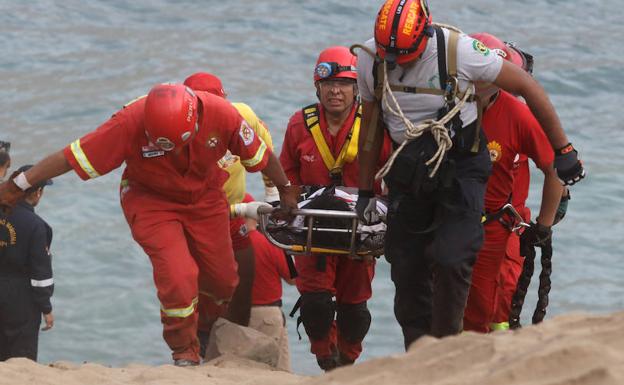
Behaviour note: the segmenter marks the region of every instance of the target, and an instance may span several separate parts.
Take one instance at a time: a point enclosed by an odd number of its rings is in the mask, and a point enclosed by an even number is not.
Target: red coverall
[[[554,153],[542,129],[526,105],[509,93],[501,91],[498,98],[483,114],[483,127],[488,140],[488,147],[493,165],[493,170],[488,182],[485,198],[486,213],[494,213],[510,200],[514,185],[513,173],[514,161],[519,154],[525,154],[541,168],[549,166],[554,160]],[[472,282],[464,317],[464,330],[488,332],[494,320],[497,303],[497,282],[506,251],[510,232],[503,224],[496,220],[484,225],[485,239],[473,269]]]
[[[336,297],[336,303],[338,308],[343,304],[356,304],[365,303],[372,295],[371,283],[374,275],[374,262],[364,262],[334,255],[327,255],[325,271],[317,270],[317,256],[296,256],[296,267],[299,275],[296,282],[299,293],[329,292]],[[298,185],[331,185],[329,171],[324,162],[312,136],[305,126],[301,109],[291,117],[287,128],[280,156],[281,163],[290,181]],[[334,320],[329,331],[321,340],[310,337],[311,352],[319,358],[331,357],[337,350],[353,362],[358,358],[362,350],[362,340],[349,342],[342,336]],[[319,102],[317,106],[320,112],[320,127],[326,142],[334,157],[337,158],[353,124],[358,105],[355,102],[350,114],[336,136],[332,136],[328,131],[323,107]],[[342,170],[343,184],[348,187],[357,187],[359,168],[357,160],[351,163],[345,163]],[[389,156],[391,149],[389,139],[385,138],[380,160],[382,166]],[[377,183],[376,190],[380,193],[380,187]]]
[[[107,173],[126,163],[121,188],[121,204],[134,239],[140,244],[151,260],[157,293],[161,306],[161,320],[164,326],[163,337],[173,352],[173,358],[199,361],[197,333],[199,320],[199,329],[209,328],[210,322],[197,306],[207,296],[223,303],[229,300],[238,282],[237,267],[233,254],[228,225],[229,207],[218,179],[222,171],[216,163],[228,149],[241,157],[243,165],[251,172],[263,169],[268,161],[269,149],[253,133],[234,108],[222,98],[203,92],[196,92],[203,108],[199,130],[189,145],[185,156],[165,152],[148,142],[144,127],[144,97],[123,108],[96,130],[87,134],[64,149],[66,159],[81,178],[87,180]]]
[[[497,307],[495,315],[494,323],[498,325],[509,322],[509,316],[511,308],[511,301],[516,289],[517,283],[522,271],[524,259],[520,254],[520,242],[519,237],[516,233],[512,233],[509,237],[505,257],[503,261],[499,275],[497,286]],[[514,183],[512,203],[518,212],[523,216],[524,220],[528,223],[531,218],[531,213],[529,208],[525,206],[526,201],[528,197],[530,181],[530,174],[527,155],[521,154],[518,161],[514,163]]]

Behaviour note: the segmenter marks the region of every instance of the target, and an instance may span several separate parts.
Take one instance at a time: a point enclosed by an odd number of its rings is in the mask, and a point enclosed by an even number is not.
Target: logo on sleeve
[[[474,50],[484,56],[488,56],[490,52],[490,49],[484,44],[480,41],[475,39],[473,39],[473,43],[472,45]]]
[[[495,141],[491,141],[493,142],[489,142],[487,146],[490,156],[492,162],[496,162],[497,161],[501,158],[502,154],[502,146],[498,143]]]
[[[245,145],[245,146],[249,146],[253,141],[255,136],[255,134],[253,130],[244,119],[241,124],[240,131],[239,133]]]

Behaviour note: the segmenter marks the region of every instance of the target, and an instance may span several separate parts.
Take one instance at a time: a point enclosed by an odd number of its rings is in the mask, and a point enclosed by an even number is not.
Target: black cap
[[[31,188],[40,188],[54,184],[53,183],[52,179],[47,179],[47,180],[40,182],[37,184],[32,186]],[[18,174],[24,172],[33,167],[33,165],[23,165],[16,171]]]

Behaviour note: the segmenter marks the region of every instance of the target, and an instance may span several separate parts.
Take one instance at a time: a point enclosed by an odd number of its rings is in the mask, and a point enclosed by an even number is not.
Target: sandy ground
[[[270,385],[298,384],[305,385],[337,384],[378,385],[418,384],[437,385],[520,385],[624,385],[624,312],[603,316],[576,314],[557,317],[536,327],[528,327],[516,332],[499,332],[488,335],[469,333],[443,339],[423,338],[413,345],[408,353],[368,361],[351,367],[339,369],[319,377],[306,377],[272,370],[266,365],[232,357],[222,357],[195,368],[179,368],[168,365],[156,367],[133,365],[123,368],[110,368],[95,364],[76,365],[64,362],[42,365],[23,359],[13,359],[0,364],[0,385],[18,384],[101,385],[107,384],[162,385],[178,384],[197,385],[263,384]]]

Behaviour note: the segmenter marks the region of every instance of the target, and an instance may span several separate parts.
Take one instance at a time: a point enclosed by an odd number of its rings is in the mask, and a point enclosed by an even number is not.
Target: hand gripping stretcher
[[[307,255],[316,254],[343,255],[356,259],[370,259],[383,254],[386,229],[385,223],[381,222],[370,225],[359,224],[355,210],[355,203],[357,199],[356,190],[340,187],[320,188],[299,204],[299,209],[294,211],[295,218],[292,222],[277,221],[270,217],[275,208],[263,207],[258,209],[260,230],[264,233],[270,242],[290,254],[303,254]],[[377,209],[383,219],[387,211],[384,201],[379,201]]]

